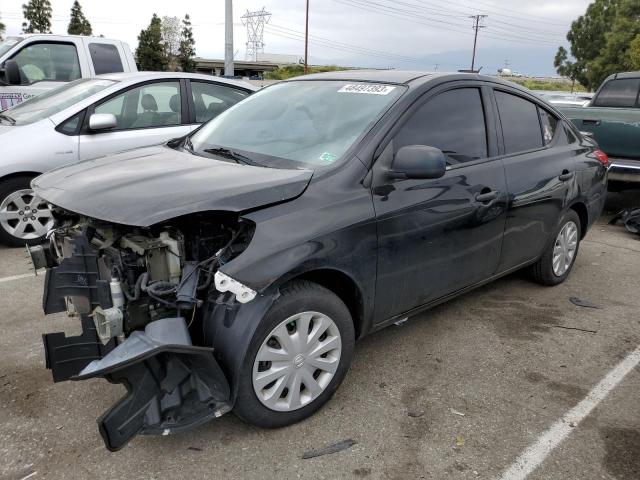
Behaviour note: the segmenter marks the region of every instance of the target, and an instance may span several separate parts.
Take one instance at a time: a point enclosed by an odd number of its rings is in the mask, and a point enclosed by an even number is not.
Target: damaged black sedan
[[[607,157],[552,107],[520,87],[480,75],[350,71],[309,76],[268,87],[226,111],[189,136],[164,145],[113,155],[55,170],[32,181],[36,194],[52,205],[55,222],[46,245],[29,249],[36,267],[47,267],[43,305],[47,314],[66,311],[82,322],[83,334],[73,338],[57,332],[44,335],[47,365],[56,381],[102,377],[125,386],[128,393],[97,421],[107,448],[117,450],[136,434],[167,434],[186,430],[230,411],[256,426],[278,427],[302,420],[317,411],[334,393],[350,366],[356,339],[525,266],[535,281],[552,286],[568,278],[582,238],[601,212],[605,198]]]

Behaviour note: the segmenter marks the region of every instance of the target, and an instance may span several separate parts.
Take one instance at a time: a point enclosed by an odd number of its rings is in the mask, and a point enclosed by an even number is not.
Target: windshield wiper
[[[16,124],[16,120],[9,116],[5,114],[0,113],[0,118],[1,120],[5,120],[7,121],[13,126]]]
[[[207,153],[221,156],[232,159],[238,163],[242,163],[247,165],[262,166],[266,166],[246,156],[231,149],[223,147],[216,147],[212,148],[204,149],[203,152]]]

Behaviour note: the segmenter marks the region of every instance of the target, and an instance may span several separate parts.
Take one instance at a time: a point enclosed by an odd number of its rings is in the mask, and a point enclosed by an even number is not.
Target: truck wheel
[[[17,176],[0,181],[0,242],[11,247],[17,247],[41,243],[53,222],[52,214],[46,203],[36,196],[30,186],[31,176]]]
[[[566,212],[554,233],[554,240],[547,248],[540,259],[535,264],[530,267],[531,278],[538,283],[551,286],[556,285],[564,281],[568,276],[572,268],[578,253],[581,236],[581,231],[580,220],[576,212],[570,209]]]
[[[267,428],[277,428],[297,422],[313,414],[333,395],[349,369],[354,351],[355,335],[353,322],[347,306],[331,291],[317,284],[307,281],[294,281],[281,290],[281,295],[262,320],[252,339],[239,376],[238,393],[234,411],[239,417],[256,426]]]

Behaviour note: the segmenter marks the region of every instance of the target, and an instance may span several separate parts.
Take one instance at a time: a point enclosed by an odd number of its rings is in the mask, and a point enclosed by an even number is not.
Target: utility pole
[[[471,66],[471,71],[474,72],[477,41],[478,32],[480,28],[486,28],[480,24],[481,20],[487,17],[487,15],[483,15],[477,14],[479,15],[475,15],[468,17],[474,20],[474,25],[473,27],[475,31],[474,37],[473,52]]]
[[[232,77],[235,75],[234,70],[233,35],[233,23],[232,0],[225,0],[225,68],[224,73],[226,77]]]
[[[309,0],[306,0],[306,11],[305,34],[305,42],[304,65],[304,74],[306,75],[308,72],[308,40],[309,18]]]

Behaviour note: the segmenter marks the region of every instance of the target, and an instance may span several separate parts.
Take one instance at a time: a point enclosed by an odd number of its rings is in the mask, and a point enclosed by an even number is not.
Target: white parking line
[[[581,402],[568,412],[539,437],[537,441],[526,449],[518,458],[501,476],[500,480],[523,480],[539,466],[547,457],[596,406],[640,363],[640,346],[639,346],[607,374],[589,393]]]
[[[30,277],[34,277],[36,275],[33,273],[28,273],[26,274],[22,274],[6,277],[0,278],[0,283],[8,282],[21,279]]]

